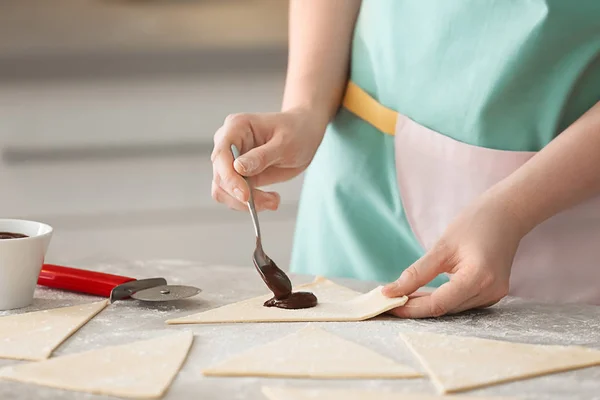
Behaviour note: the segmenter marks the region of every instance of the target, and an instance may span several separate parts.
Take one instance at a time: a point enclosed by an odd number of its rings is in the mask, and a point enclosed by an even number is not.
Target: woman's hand
[[[510,273],[513,260],[524,231],[518,218],[510,209],[509,204],[498,195],[486,193],[472,205],[464,210],[450,225],[434,247],[420,259],[402,273],[399,279],[383,288],[383,294],[389,297],[409,295],[410,299],[405,306],[394,309],[390,312],[400,317],[413,318],[437,317],[447,314],[451,314],[474,308],[488,307],[496,303],[508,294]],[[431,281],[439,274],[444,272],[452,274],[449,282],[442,285],[430,294],[418,293],[412,294],[417,290]]]
[[[212,197],[217,201],[237,210],[248,210],[245,204],[249,197],[249,189],[240,175],[250,177],[254,188],[289,180],[304,171],[312,160],[323,137],[328,120],[327,116],[310,110],[295,109],[283,112],[251,114],[236,114],[228,116],[223,125],[216,133],[214,137],[215,146],[211,158],[213,166]],[[280,197],[276,192],[266,192],[253,188],[254,198],[258,212],[266,209],[275,210],[279,207]],[[233,143],[243,154],[234,162],[231,147]]]

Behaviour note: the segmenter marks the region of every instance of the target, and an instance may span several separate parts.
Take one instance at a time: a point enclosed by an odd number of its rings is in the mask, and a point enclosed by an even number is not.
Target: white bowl
[[[48,246],[54,229],[47,224],[31,221],[11,219],[0,219],[0,232],[8,232],[24,234],[29,237],[12,239],[0,239],[0,310],[5,310],[26,307],[32,303],[34,292]]]

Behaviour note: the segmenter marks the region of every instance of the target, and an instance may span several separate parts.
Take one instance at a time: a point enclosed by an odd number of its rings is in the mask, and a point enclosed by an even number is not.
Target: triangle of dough
[[[171,384],[184,362],[193,340],[193,333],[183,332],[147,340],[62,356],[38,362],[6,367],[0,370],[0,378],[61,389],[128,398],[160,398]]]
[[[367,348],[334,335],[316,327],[308,326],[297,332],[267,344],[253,348],[229,359],[217,366],[204,370],[203,374],[209,376],[245,376],[332,379],[350,379],[371,378],[375,379],[394,378],[407,378],[422,377],[420,373],[409,367],[398,363]]]
[[[318,399],[337,400],[441,400],[510,400],[507,398],[494,397],[452,396],[444,396],[395,392],[372,390],[348,389],[337,389],[315,388],[310,389],[290,388],[268,387],[262,387],[262,393],[270,400],[314,400]]]
[[[75,332],[106,307],[108,300],[79,305],[6,316],[0,318],[0,358],[5,358],[25,360],[42,360],[48,358],[55,349]]]
[[[231,304],[192,315],[167,321],[168,324],[198,324],[221,323],[260,322],[306,322],[359,321],[369,319],[406,303],[408,297],[388,298],[381,294],[381,286],[363,295],[323,278],[317,278],[313,283],[299,286],[294,291],[309,291],[314,293],[318,299],[318,306],[307,309],[291,310],[263,306],[264,302],[272,297],[272,295],[266,295]]]
[[[457,392],[559,372],[581,368],[600,364],[600,351],[578,346],[535,345],[459,336],[452,336],[423,332],[416,333],[402,333],[401,336],[413,352],[420,360],[441,393]]]

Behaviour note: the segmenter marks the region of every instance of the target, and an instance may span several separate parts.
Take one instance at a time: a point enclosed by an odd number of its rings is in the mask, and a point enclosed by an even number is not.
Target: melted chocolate
[[[291,282],[285,273],[280,269],[277,266],[273,261],[269,259],[269,264],[262,266],[255,265],[263,280],[268,287],[273,292],[275,299],[283,299],[288,297],[292,292],[292,286]]]
[[[0,232],[0,240],[5,239],[10,239],[27,238],[28,236],[24,234],[19,233],[7,232]]]
[[[257,270],[268,287],[273,293],[274,297],[264,303],[264,307],[275,307],[287,309],[297,309],[310,308],[317,305],[317,298],[313,293],[307,292],[301,292],[293,293],[291,281],[288,277],[272,260],[265,256],[269,261],[269,264],[260,266],[254,261]]]
[[[316,296],[312,293],[308,292],[296,292],[289,295],[289,296],[283,299],[278,299],[274,297],[266,301],[264,304],[265,307],[276,307],[286,309],[298,309],[311,308],[316,306],[318,301]]]

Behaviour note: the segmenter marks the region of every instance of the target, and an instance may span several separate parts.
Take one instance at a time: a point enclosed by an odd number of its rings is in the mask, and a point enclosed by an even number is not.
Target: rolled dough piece
[[[331,379],[357,379],[412,378],[419,377],[423,375],[408,366],[400,364],[369,349],[310,325],[297,332],[267,344],[253,348],[229,359],[221,364],[203,371],[205,376],[244,376]]]
[[[420,360],[438,389],[442,393],[452,393],[559,372],[582,368],[600,364],[600,351],[578,346],[535,345],[459,336],[451,336],[425,332],[404,333],[400,335],[412,351]]]
[[[4,379],[68,390],[136,399],[149,399],[162,397],[174,379],[184,362],[193,340],[193,334],[189,332],[180,332],[153,339],[128,344],[102,348],[90,351],[58,357],[38,362],[6,367],[0,370],[0,379]]]
[[[326,279],[319,277],[314,282],[296,287],[295,291],[311,291],[317,296],[319,303],[313,308],[294,310],[264,307],[263,303],[272,297],[272,294],[262,296],[231,304],[196,314],[166,321],[169,324],[193,324],[259,322],[312,322],[353,321],[362,321],[376,316],[396,307],[403,306],[407,301],[408,297],[388,298],[381,294],[381,286],[365,294],[362,294],[336,284]]]
[[[75,332],[107,306],[108,300],[73,306],[0,317],[0,358],[4,358],[24,360],[42,360],[48,358],[55,349]]]
[[[262,387],[262,391],[266,398],[270,400],[337,400],[435,400],[510,400],[507,398],[494,397],[452,396],[444,396],[408,393],[379,391],[375,390],[339,389],[334,389],[316,388],[310,389],[290,388],[268,387]]]

